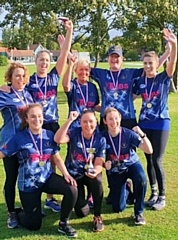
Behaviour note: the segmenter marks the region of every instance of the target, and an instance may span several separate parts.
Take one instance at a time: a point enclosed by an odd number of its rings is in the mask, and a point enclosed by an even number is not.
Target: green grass
[[[91,222],[93,217],[92,215],[82,219],[77,219],[75,213],[72,213],[70,222],[76,229],[79,235],[78,239],[85,240],[101,239],[106,240],[120,239],[127,240],[137,239],[138,240],[160,240],[164,239],[177,240],[178,213],[177,209],[178,203],[177,199],[178,193],[177,181],[178,171],[177,163],[178,159],[178,120],[177,116],[178,108],[178,94],[170,94],[169,99],[169,105],[171,121],[171,129],[170,136],[164,159],[164,166],[166,174],[166,194],[167,206],[161,211],[152,211],[145,209],[144,215],[147,223],[145,226],[137,227],[134,224],[131,215],[133,212],[133,206],[128,206],[124,212],[117,214],[112,213],[111,207],[105,204],[105,199],[108,193],[108,191],[105,173],[103,170],[103,175],[104,197],[102,209],[102,215],[105,226],[105,231],[100,233],[92,233],[92,226]],[[60,236],[57,231],[59,215],[48,210],[45,210],[47,215],[43,220],[42,228],[36,232],[31,232],[24,229],[19,229],[11,230],[6,228],[7,213],[3,195],[3,186],[5,178],[3,166],[3,162],[0,162],[0,211],[1,215],[0,228],[0,239],[11,239],[18,240],[22,239],[27,240],[48,240],[67,239],[66,237]],[[60,118],[60,125],[64,122],[67,116],[68,109],[66,101],[66,97],[62,89],[60,81],[59,87],[58,98]],[[143,153],[138,149],[138,153],[146,171],[146,161]],[[3,78],[6,68],[0,68],[0,85],[3,84]],[[134,102],[138,113],[140,106],[140,98]],[[63,158],[65,156],[66,146],[62,144],[61,154]],[[34,66],[28,66],[30,73],[33,73],[35,70]],[[17,190],[16,205],[20,205],[20,203]],[[101,67],[108,67],[107,62],[99,65]],[[147,197],[149,196],[150,190],[148,185]],[[43,194],[42,200],[44,203],[45,194]],[[60,202],[61,196],[57,196]],[[139,65],[135,65],[136,68]]]

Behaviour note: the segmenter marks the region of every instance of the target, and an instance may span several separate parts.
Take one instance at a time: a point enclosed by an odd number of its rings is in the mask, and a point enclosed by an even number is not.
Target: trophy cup
[[[89,173],[94,174],[96,171],[94,168],[92,161],[94,157],[93,153],[95,152],[95,148],[86,148],[86,150],[89,154],[88,158],[87,171]]]

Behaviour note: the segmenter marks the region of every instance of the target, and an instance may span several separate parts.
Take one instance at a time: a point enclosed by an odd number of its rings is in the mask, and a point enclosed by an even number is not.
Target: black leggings
[[[42,128],[48,130],[52,131],[54,134],[55,134],[60,127],[58,122],[50,122],[52,123],[43,124]]]
[[[78,196],[77,201],[75,207],[75,211],[78,217],[83,217],[87,216],[90,212],[90,210],[87,199],[85,197],[85,193],[84,184],[89,189],[92,194],[93,198],[94,206],[94,215],[96,216],[100,216],[101,212],[101,208],[103,196],[102,176],[102,174],[100,174],[96,176],[98,177],[92,179],[86,176],[78,180],[77,179],[78,189]]]
[[[18,170],[19,164],[18,159],[16,155],[14,155],[10,157],[5,157],[3,160],[5,172],[6,174],[6,178],[4,188],[4,193],[5,201],[7,206],[8,212],[13,212],[15,207],[14,205],[15,203],[15,190],[16,182],[18,174]]]
[[[34,192],[27,192],[19,191],[21,201],[24,212],[18,214],[18,218],[21,225],[26,228],[30,230],[38,230],[41,226],[42,221],[41,208],[41,196],[42,192],[43,192],[51,194],[60,194],[64,195],[61,205],[61,214],[60,219],[62,222],[66,222],[69,218],[71,212],[76,202],[77,198],[77,187],[75,187],[67,183],[64,178],[59,175],[52,173],[52,174],[43,187],[33,191]]]
[[[165,150],[168,140],[169,135],[169,131],[157,130],[146,129],[142,129],[147,135],[147,136],[151,143],[153,148],[153,154],[145,154],[147,161],[147,171],[151,189],[154,189],[156,185],[157,184],[158,184],[159,196],[164,196],[165,194],[165,174],[162,163]]]

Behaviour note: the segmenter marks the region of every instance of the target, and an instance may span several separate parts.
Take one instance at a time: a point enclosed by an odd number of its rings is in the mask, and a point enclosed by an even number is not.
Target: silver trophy
[[[86,148],[86,150],[89,154],[88,159],[88,164],[86,165],[87,171],[87,172],[92,174],[96,173],[96,171],[93,165],[92,161],[94,157],[95,148]]]

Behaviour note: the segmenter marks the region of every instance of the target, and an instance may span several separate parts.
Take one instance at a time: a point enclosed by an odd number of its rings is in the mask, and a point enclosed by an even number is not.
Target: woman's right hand
[[[69,120],[72,121],[76,120],[78,117],[79,116],[79,112],[75,111],[71,111],[69,116]]]
[[[73,67],[77,62],[78,60],[78,56],[74,54],[72,54],[72,55],[68,57],[69,61],[69,65]]]

